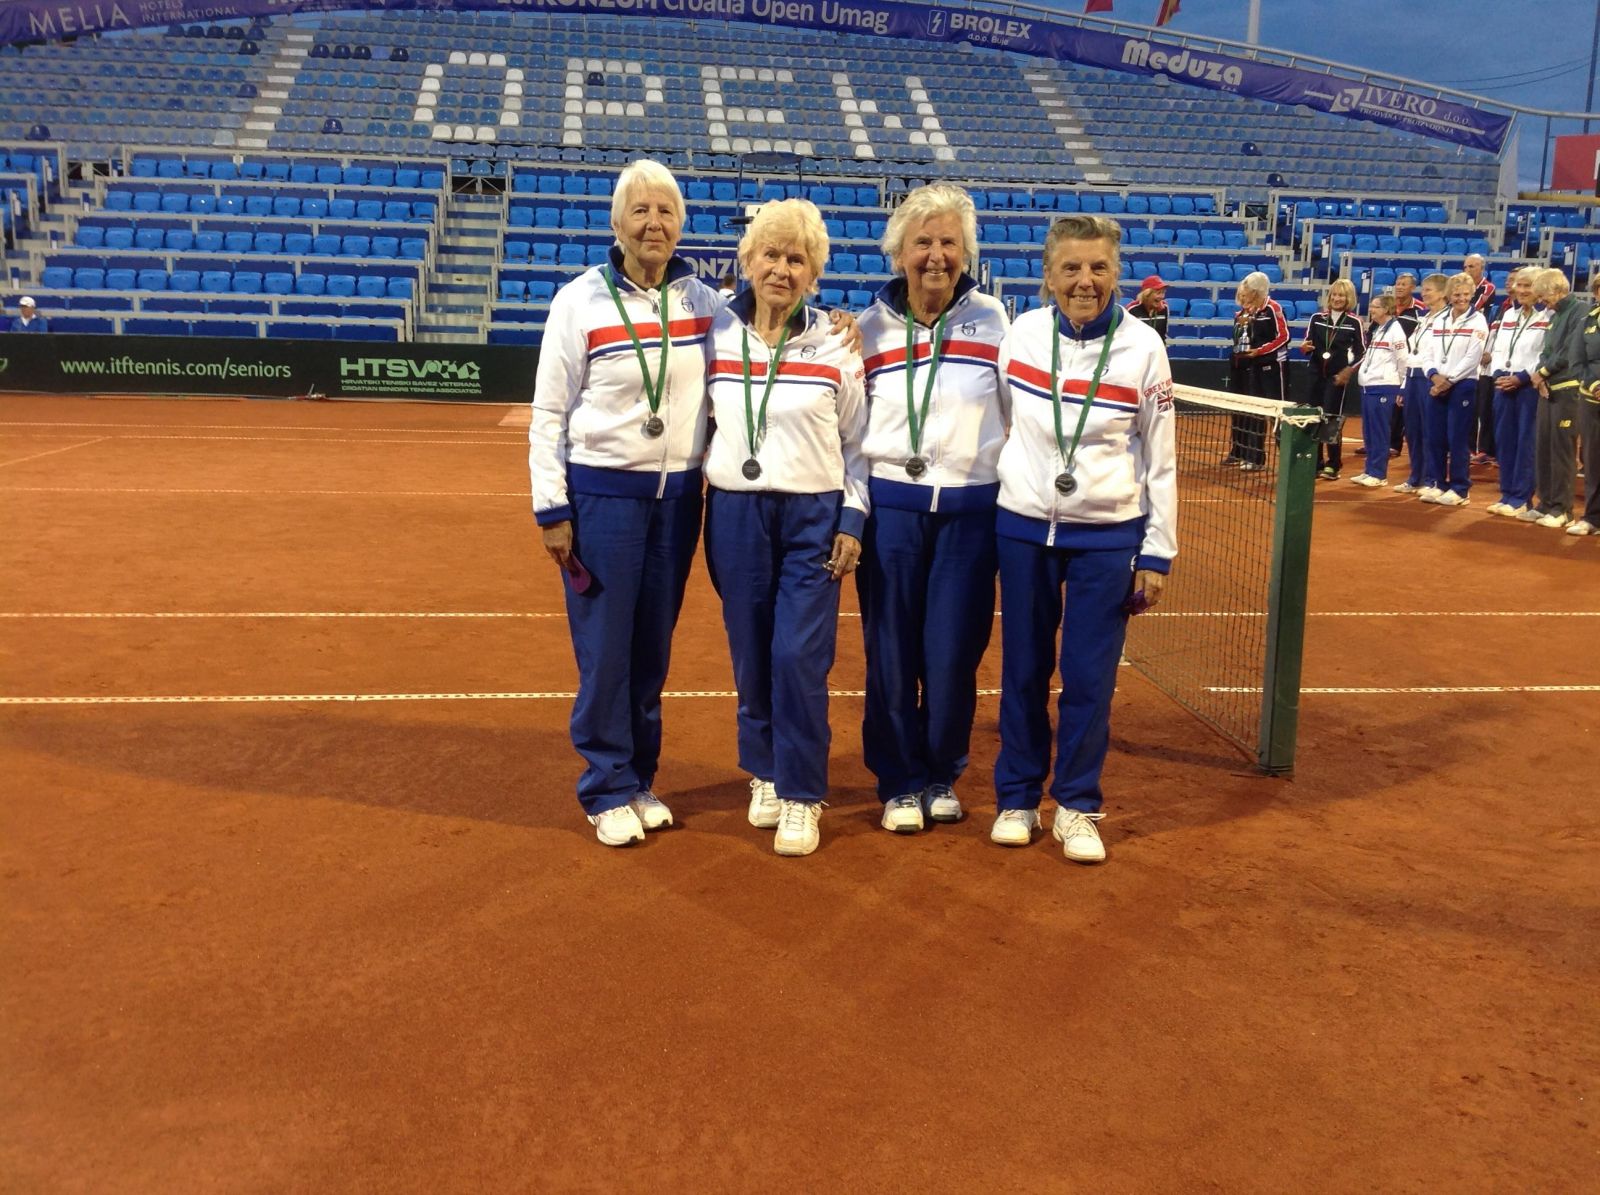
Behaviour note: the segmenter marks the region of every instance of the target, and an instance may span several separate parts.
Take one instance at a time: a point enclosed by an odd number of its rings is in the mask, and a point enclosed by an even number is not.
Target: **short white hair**
[[[1246,275],[1238,284],[1239,289],[1265,297],[1270,294],[1271,279],[1263,272],[1255,271]]]
[[[686,219],[686,207],[681,190],[674,176],[666,167],[650,159],[639,159],[628,164],[618,175],[612,195],[610,222],[614,231],[619,228],[623,217],[638,190],[656,188],[670,193],[680,227]]]
[[[931,218],[943,215],[955,215],[961,227],[964,268],[970,272],[976,268],[978,240],[975,204],[968,192],[959,186],[946,183],[934,183],[917,187],[908,194],[889,218],[882,240],[882,251],[894,262],[902,253],[907,232]],[[896,263],[896,272],[904,272]]]

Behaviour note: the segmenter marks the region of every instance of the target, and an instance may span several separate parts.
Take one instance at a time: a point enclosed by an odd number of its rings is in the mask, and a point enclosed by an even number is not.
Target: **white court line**
[[[1391,687],[1303,687],[1299,690],[1302,695],[1448,695],[1471,694],[1544,693],[1585,693],[1600,692],[1600,685],[1512,685],[1508,686],[1425,686]],[[1261,687],[1214,687],[1207,687],[1206,692],[1228,694],[1259,694],[1263,692]]]
[[[367,693],[309,694],[169,695],[26,697],[22,696],[0,696],[0,706],[225,704],[364,703],[394,702],[574,700],[577,693],[570,691],[513,691],[507,692]],[[662,693],[664,698],[705,699],[733,699],[738,693],[730,690],[672,691]],[[864,698],[863,690],[833,690],[829,697]],[[980,695],[996,696],[1000,690],[978,690]]]
[[[99,437],[94,439],[1,462],[0,467],[4,467],[70,451],[102,442],[110,437]]]
[[[418,497],[511,497],[527,499],[532,496],[526,491],[359,491],[337,490],[276,490],[220,488],[84,487],[36,487],[9,486],[0,488],[0,492],[21,493],[191,495],[237,495],[262,497],[303,496]]]
[[[566,612],[418,611],[163,611],[145,612],[123,611],[33,612],[0,611],[0,619],[417,619],[565,619]],[[1600,618],[1600,611],[1311,611],[1307,617],[1322,618],[1546,618]],[[1267,617],[1263,612],[1235,611],[1171,612],[1158,610],[1146,612],[1140,618],[1180,618]],[[838,613],[840,618],[860,618],[859,612],[843,610]]]
[[[37,421],[0,421],[0,427],[42,427],[169,429],[248,431],[326,431],[347,432],[366,431],[383,432],[400,435],[417,434],[506,435],[499,427],[450,429],[446,428],[403,428],[380,426],[305,425],[287,428],[276,428],[266,425],[223,425],[152,423]]]

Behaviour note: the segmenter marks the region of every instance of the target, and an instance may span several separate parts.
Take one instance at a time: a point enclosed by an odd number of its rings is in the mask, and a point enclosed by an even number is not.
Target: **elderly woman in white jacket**
[[[990,838],[1001,845],[1026,846],[1040,823],[1038,808],[1047,778],[1057,806],[1052,832],[1069,860],[1093,864],[1106,858],[1097,826],[1102,804],[1100,777],[1109,744],[1109,715],[1129,615],[1159,603],[1176,551],[1177,498],[1171,375],[1160,336],[1115,304],[1121,231],[1114,221],[1087,215],[1063,217],[1051,225],[1044,248],[1044,295],[1052,303],[1018,317],[1002,346],[1000,369],[1010,397],[1013,428],[999,459],[1000,498],[997,519],[1003,650],[999,756],[994,770],[998,812]],[[1052,779],[1049,703],[1058,636],[1061,686]]]

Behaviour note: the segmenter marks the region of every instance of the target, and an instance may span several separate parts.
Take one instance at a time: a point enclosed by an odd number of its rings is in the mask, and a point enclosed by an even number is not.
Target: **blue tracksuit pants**
[[[582,596],[566,588],[567,612],[580,681],[570,723],[572,742],[587,764],[578,784],[578,795],[587,815],[623,805],[654,782],[661,746],[661,694],[668,671],[671,643],[699,533],[702,500],[698,489],[679,498],[663,499],[572,494],[574,551],[594,580]]]
[[[1404,430],[1409,463],[1408,484],[1416,488],[1434,482],[1426,476],[1426,446],[1425,425],[1426,413],[1431,401],[1427,380],[1420,370],[1408,371],[1404,392]]]
[[[707,561],[712,581],[721,598],[738,698],[739,767],[758,778],[772,781],[781,800],[821,801],[827,793],[830,742],[827,679],[834,661],[840,588],[825,568],[838,525],[841,495],[838,491],[819,494],[743,493],[709,490],[706,524]]]
[[[1056,637],[1060,631],[1059,662],[1062,692],[1058,701],[1054,775],[1049,792],[1061,807],[1096,813],[1102,805],[1100,778],[1109,743],[1109,719],[1128,616],[1123,606],[1132,591],[1135,548],[1083,550],[1056,548],[1001,536],[997,540],[1001,593],[1003,661],[1000,724],[1001,745],[994,772],[998,809],[1037,808],[1051,766],[1050,687],[1057,666]]]
[[[1441,397],[1428,399],[1428,416],[1426,420],[1427,450],[1427,473],[1439,488],[1451,490],[1465,498],[1470,490],[1470,444],[1476,417],[1477,378],[1471,377],[1455,384]]]
[[[1388,472],[1390,432],[1393,412],[1400,393],[1399,386],[1362,387],[1361,397],[1363,438],[1365,457],[1364,473],[1372,477],[1386,480]]]
[[[876,777],[880,801],[920,792],[931,784],[953,785],[966,768],[976,704],[976,671],[991,638],[997,573],[994,507],[956,513],[920,512],[876,505],[866,525],[862,564],[857,574],[866,656],[866,699],[862,733],[865,762]]]
[[[1495,391],[1495,438],[1501,490],[1501,502],[1513,508],[1528,506],[1532,501],[1535,482],[1535,433],[1538,403],[1537,391],[1530,386],[1513,391]]]

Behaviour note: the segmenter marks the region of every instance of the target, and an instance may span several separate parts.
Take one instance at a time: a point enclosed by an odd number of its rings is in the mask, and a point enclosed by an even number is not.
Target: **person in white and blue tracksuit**
[[[672,822],[670,810],[652,793],[661,747],[661,700],[673,635],[699,533],[702,504],[701,462],[706,444],[706,341],[719,298],[675,253],[685,209],[676,181],[665,168],[645,159],[622,170],[612,198],[612,227],[617,239],[608,263],[590,269],[563,286],[552,300],[540,353],[532,409],[529,456],[534,510],[548,553],[565,570],[567,615],[580,677],[570,733],[585,764],[577,795],[602,844],[622,847]]]
[[[819,846],[821,804],[828,788],[829,725],[827,680],[835,655],[840,579],[857,567],[868,503],[866,462],[861,447],[868,417],[860,355],[804,301],[814,290],[828,256],[828,237],[820,213],[808,200],[791,199],[764,204],[748,224],[737,254],[748,285],[714,318],[708,390],[715,429],[707,459],[706,549],[711,578],[722,602],[738,698],[739,763],[752,776],[749,821],[775,830],[774,849],[779,855],[806,856]]]
[[[1114,300],[1119,271],[1120,226],[1100,216],[1070,216],[1055,221],[1044,244],[1044,295],[1052,304],[1017,317],[1002,347],[1000,367],[1012,414],[1011,433],[999,459],[1000,496],[997,524],[1003,643],[1000,750],[994,772],[998,811],[990,839],[1004,845],[1025,846],[1040,823],[1038,809],[1046,779],[1058,807],[1052,830],[1068,859],[1089,864],[1106,858],[1096,824],[1102,807],[1101,774],[1109,743],[1109,717],[1128,616],[1159,602],[1176,550],[1177,497],[1172,382],[1165,349],[1156,333],[1138,321],[1126,319]],[[1061,685],[1052,780],[1049,697],[1059,631]]]
[[[1486,319],[1473,306],[1475,282],[1465,271],[1450,278],[1446,293],[1450,306],[1432,326],[1433,349],[1425,357],[1424,372],[1429,384],[1431,418],[1425,420],[1428,472],[1434,481],[1434,488],[1425,487],[1419,494],[1421,501],[1448,507],[1462,507],[1469,503],[1470,479],[1469,456],[1476,409],[1477,378],[1488,335]]]
[[[1515,270],[1507,281],[1512,303],[1491,331],[1489,343],[1489,369],[1494,389],[1495,439],[1500,487],[1500,499],[1487,508],[1490,514],[1519,519],[1532,505],[1535,480],[1535,429],[1539,397],[1533,379],[1552,314],[1534,302],[1534,268]]]
[[[1391,293],[1373,296],[1369,310],[1371,333],[1357,371],[1362,407],[1362,423],[1365,463],[1361,472],[1350,480],[1355,484],[1369,488],[1386,487],[1389,459],[1389,441],[1393,412],[1400,398],[1402,384],[1409,367],[1408,337],[1397,316],[1397,302]]]
[[[967,192],[949,184],[931,184],[911,191],[890,217],[882,243],[897,276],[883,288],[860,320],[870,415],[864,450],[870,466],[871,509],[857,578],[866,654],[866,699],[862,732],[865,761],[877,780],[884,829],[912,834],[932,822],[958,822],[964,814],[954,786],[967,766],[977,695],[977,669],[991,637],[995,595],[995,507],[999,486],[996,466],[1008,424],[997,376],[999,348],[1009,324],[1000,301],[980,291],[968,271],[977,258],[976,207]]]
[[[1434,348],[1433,327],[1446,312],[1447,276],[1436,272],[1425,277],[1421,285],[1423,307],[1409,336],[1408,351],[1409,365],[1401,393],[1409,467],[1407,479],[1394,488],[1396,493],[1419,495],[1426,490],[1437,489],[1437,480],[1428,473],[1427,430],[1433,404],[1426,372],[1427,361]]]

